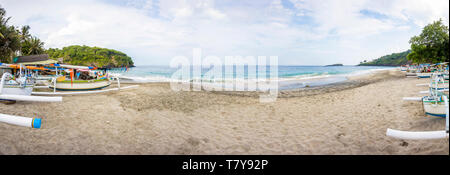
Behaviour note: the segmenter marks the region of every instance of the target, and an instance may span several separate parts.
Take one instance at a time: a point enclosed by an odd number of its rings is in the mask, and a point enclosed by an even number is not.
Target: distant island
[[[357,66],[399,66],[412,63],[407,59],[407,55],[412,52],[410,51],[412,50],[407,50],[407,51],[399,53],[393,53],[389,55],[386,55],[368,62],[366,59]]]
[[[334,64],[330,65],[326,65],[325,67],[338,66],[343,66],[343,64]]]
[[[75,45],[65,47],[61,49],[55,48],[50,48],[45,51],[49,56],[52,59],[62,62],[74,65],[78,65],[89,66],[93,65],[99,67],[135,67],[132,59],[124,53],[111,49],[96,47],[83,46]]]

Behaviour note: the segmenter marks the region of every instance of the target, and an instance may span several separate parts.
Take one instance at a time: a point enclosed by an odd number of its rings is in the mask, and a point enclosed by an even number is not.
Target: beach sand
[[[449,154],[449,139],[420,141],[400,140],[385,136],[387,128],[414,131],[444,130],[445,126],[445,119],[425,116],[420,102],[404,102],[401,97],[420,96],[417,92],[427,89],[414,84],[427,83],[429,79],[406,78],[403,72],[392,70],[385,70],[376,73],[354,77],[347,82],[321,87],[280,92],[278,100],[272,103],[260,103],[256,93],[217,92],[176,92],[171,90],[168,83],[158,83],[140,84],[139,88],[107,93],[75,96],[65,96],[62,103],[41,103],[19,102],[7,105],[0,103],[0,113],[32,117],[41,117],[43,121],[41,130],[0,123],[0,154],[303,154],[421,154]]]

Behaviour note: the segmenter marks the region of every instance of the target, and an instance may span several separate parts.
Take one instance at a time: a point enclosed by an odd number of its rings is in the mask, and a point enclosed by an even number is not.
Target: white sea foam
[[[203,82],[231,84],[254,83],[271,81],[284,82],[308,82],[327,81],[327,79],[332,79],[336,77],[349,77],[361,75],[375,73],[383,70],[396,69],[394,68],[373,68],[375,69],[359,70],[350,73],[338,74],[329,74],[328,72],[307,74],[287,77],[281,77],[269,79],[257,79],[237,78],[203,79],[199,78],[195,78],[183,80],[172,79],[164,76],[152,75],[142,76],[122,74],[123,73],[109,73],[112,75],[121,78],[121,80],[129,81],[135,83],[163,82]]]

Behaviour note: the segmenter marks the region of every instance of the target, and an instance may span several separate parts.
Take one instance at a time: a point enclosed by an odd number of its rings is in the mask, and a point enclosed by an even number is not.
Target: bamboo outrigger
[[[415,131],[417,132],[409,131],[403,131],[391,129],[387,128],[386,134],[387,136],[396,138],[401,139],[415,140],[438,139],[444,139],[449,137],[449,103],[448,96],[442,93],[443,90],[438,89],[438,83],[443,80],[436,74],[434,74],[434,81],[430,82],[429,87],[430,87],[429,91],[430,95],[423,97],[406,97],[402,100],[413,101],[422,101],[424,108],[425,113],[428,115],[440,117],[446,117],[446,126],[445,130],[435,131]],[[426,86],[426,84],[421,84],[417,86]]]
[[[437,131],[420,131],[416,132],[410,131],[403,131],[391,129],[387,128],[386,134],[387,136],[396,138],[401,139],[416,140],[437,139],[442,139],[449,138],[449,104],[447,96],[444,96],[444,100],[446,108],[446,125],[445,130]]]
[[[34,84],[34,80],[26,74],[20,77],[15,79],[13,75],[7,72],[4,72],[0,80],[0,100],[7,101],[20,101],[43,102],[61,102],[63,97],[51,97],[33,96],[31,95]],[[33,118],[3,114],[0,113],[0,122],[8,123],[10,124],[35,128],[41,128],[41,118]],[[22,75],[22,66],[20,66],[21,71],[20,74]]]

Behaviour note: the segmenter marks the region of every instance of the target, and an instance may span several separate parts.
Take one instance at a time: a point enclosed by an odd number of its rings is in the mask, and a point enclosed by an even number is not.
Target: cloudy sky
[[[425,25],[441,18],[447,26],[449,22],[449,0],[215,0],[68,0],[0,0],[0,5],[7,10],[7,15],[13,17],[10,23],[18,26],[27,25],[31,26],[31,33],[44,40],[46,48],[62,47],[75,44],[104,47],[123,51],[134,59],[137,65],[167,65],[174,56],[181,55],[192,58],[192,48],[202,48],[203,56],[214,55],[222,57],[230,55],[255,56],[278,56],[280,65],[320,65],[337,63],[356,64],[365,59],[370,60],[384,55],[409,49],[409,37],[419,34]]]

